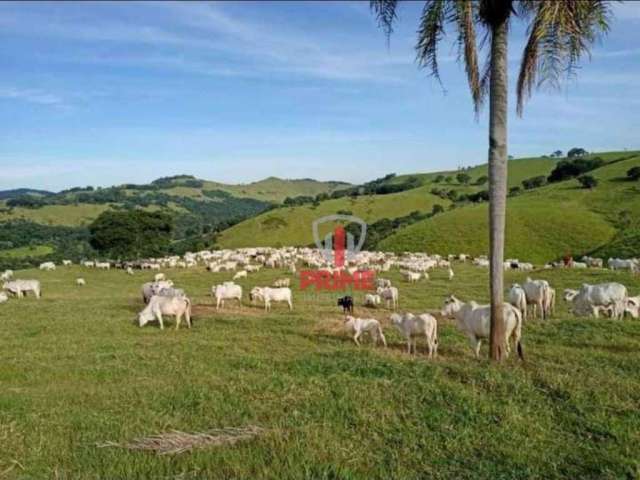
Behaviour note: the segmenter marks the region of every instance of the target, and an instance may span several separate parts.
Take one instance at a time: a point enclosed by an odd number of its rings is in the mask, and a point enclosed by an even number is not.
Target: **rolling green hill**
[[[508,207],[506,254],[540,263],[571,253],[575,255],[591,252],[622,252],[629,249],[630,241],[640,246],[640,233],[631,236],[624,228],[640,225],[640,185],[625,179],[627,169],[640,164],[639,152],[608,152],[590,155],[602,158],[608,164],[591,172],[601,183],[593,190],[582,189],[576,180],[570,180],[527,191],[518,196],[509,198]],[[406,215],[412,211],[429,212],[435,203],[447,208],[452,202],[429,193],[435,188],[466,193],[483,190],[488,186],[473,186],[476,179],[488,172],[485,164],[466,170],[472,179],[469,186],[461,186],[455,179],[456,171],[396,176],[389,179],[388,183],[401,184],[411,177],[420,179],[421,187],[397,193],[327,200],[318,204],[276,209],[246,220],[222,232],[217,240],[220,247],[296,245],[308,245],[313,242],[311,227],[313,220],[326,215],[348,211],[370,223],[386,218],[392,219]],[[380,242],[377,248],[394,251],[425,251],[437,253],[456,253],[485,254],[488,250],[488,203],[469,203],[400,229]],[[528,158],[509,161],[509,186],[519,186],[523,180],[541,175],[548,176],[560,159],[551,158]],[[433,181],[439,175],[454,177],[450,183]]]
[[[592,190],[582,189],[576,180],[570,180],[532,190],[508,200],[506,242],[506,257],[518,257],[536,262],[545,262],[568,253],[575,255],[607,250],[607,245],[615,241],[619,242],[624,230],[640,223],[640,184],[625,179],[625,173],[631,167],[640,165],[640,156],[619,161],[615,159],[628,157],[630,153],[597,155],[613,162],[589,173],[599,180],[599,185]],[[386,238],[380,243],[379,248],[394,251],[407,251],[418,250],[439,253],[458,253],[483,254],[488,252],[488,204],[484,204],[463,207],[411,225]],[[620,225],[621,218],[626,218],[627,225]],[[615,251],[620,251],[624,242]]]
[[[395,194],[352,197],[333,199],[322,202],[316,207],[312,205],[276,209],[246,220],[222,232],[218,238],[217,244],[222,247],[270,246],[285,245],[308,245],[313,243],[311,226],[314,220],[324,216],[339,213],[349,213],[360,217],[368,223],[384,218],[392,218],[404,216],[414,211],[429,212],[436,203],[446,207],[450,202],[429,193],[429,187],[425,186]],[[330,227],[328,224],[322,234],[326,233]]]

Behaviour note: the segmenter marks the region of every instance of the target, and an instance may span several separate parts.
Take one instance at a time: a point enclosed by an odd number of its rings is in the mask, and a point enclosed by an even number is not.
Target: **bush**
[[[440,183],[445,180],[445,176],[441,174],[440,174],[436,176],[434,180],[435,183]]]
[[[431,215],[434,216],[438,214],[443,213],[445,210],[443,206],[439,204],[434,204],[432,208],[432,210]]]
[[[488,176],[484,175],[482,176],[481,176],[476,180],[475,185],[481,186],[487,183],[489,179]]]
[[[633,167],[627,171],[627,176],[630,180],[635,181],[640,180],[640,166],[635,166],[637,167]]]
[[[594,188],[598,185],[598,180],[592,176],[590,175],[583,175],[579,177],[578,176],[578,180],[584,189],[585,188],[591,189]]]
[[[522,183],[523,187],[528,190],[534,188],[538,188],[545,185],[547,180],[545,176],[541,175],[542,176],[531,177],[533,178],[523,180]]]
[[[515,186],[510,188],[509,193],[510,196],[516,196],[520,194],[521,194],[522,190],[521,187],[517,186]]]
[[[590,159],[584,158],[579,158],[572,160],[561,160],[548,177],[548,183],[557,182],[576,177],[600,167],[605,163],[600,157]]]

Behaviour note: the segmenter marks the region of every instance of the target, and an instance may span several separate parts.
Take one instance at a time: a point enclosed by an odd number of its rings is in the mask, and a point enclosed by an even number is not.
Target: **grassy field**
[[[139,286],[152,275],[138,272],[132,278],[121,271],[100,272],[71,267],[52,272],[22,271],[16,276],[42,280],[43,299],[12,300],[0,306],[3,335],[0,374],[0,477],[11,479],[221,478],[320,479],[565,479],[607,479],[638,478],[640,471],[640,322],[575,319],[559,301],[556,317],[548,322],[533,321],[524,325],[525,364],[511,357],[503,366],[474,359],[465,339],[450,321],[440,321],[440,358],[426,361],[422,344],[417,358],[407,357],[399,335],[388,327],[387,310],[368,311],[356,306],[356,314],[381,318],[390,344],[387,350],[367,344],[358,348],[343,334],[334,295],[294,291],[294,312],[276,305],[270,315],[247,303],[218,313],[210,307],[209,287],[231,275],[206,273],[203,269],[165,272],[194,299],[195,323],[191,330],[158,329],[154,324],[141,329],[132,322],[141,307]],[[249,442],[169,457],[95,445],[109,441],[121,442],[174,429],[192,432],[227,426],[260,425],[267,433]],[[487,298],[487,271],[456,264],[454,281],[445,280],[445,271],[434,271],[430,281],[409,285],[399,280],[397,272],[387,275],[399,286],[401,309],[417,312],[439,309],[447,293],[484,302]],[[640,278],[604,271],[538,271],[532,276],[547,279],[559,290],[585,282],[622,281],[634,295],[640,293]],[[246,287],[268,284],[282,272],[262,271],[241,283]],[[86,278],[86,288],[74,285],[77,276]],[[507,282],[523,279],[520,274],[507,273]]]
[[[50,246],[46,245],[39,245],[31,247],[30,246],[24,247],[19,247],[10,249],[0,250],[0,258],[20,258],[28,256],[36,257],[39,256],[44,256],[52,253],[54,249]]]
[[[12,209],[11,213],[4,212],[0,212],[0,222],[21,219],[27,220],[46,225],[78,226],[88,224],[102,212],[110,208],[109,204],[79,204],[77,205],[48,205],[41,208],[34,209],[28,208],[16,208]]]
[[[430,212],[434,204],[440,204],[446,207],[450,202],[430,194],[428,186],[389,195],[362,196],[355,198],[343,198],[324,201],[317,207],[311,205],[273,210],[244,221],[222,232],[216,242],[223,247],[271,246],[288,245],[308,245],[313,243],[312,224],[315,219],[342,211],[348,211],[369,223],[384,218],[392,218],[404,216],[414,211]]]

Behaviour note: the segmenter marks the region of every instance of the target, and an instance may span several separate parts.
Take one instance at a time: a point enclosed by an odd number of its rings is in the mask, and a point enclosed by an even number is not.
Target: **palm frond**
[[[483,102],[483,92],[479,73],[478,58],[478,52],[475,28],[477,3],[464,0],[456,0],[453,13],[453,20],[456,25],[458,36],[458,61],[460,62],[462,58],[467,76],[467,80],[471,91],[476,116],[478,115]]]
[[[442,85],[439,73],[437,52],[438,46],[444,35],[444,25],[447,19],[451,16],[454,3],[449,1],[435,0],[427,0],[422,11],[418,33],[418,40],[416,46],[416,61],[420,67],[430,70],[430,72],[438,81]]]
[[[539,0],[535,2],[530,0],[519,6],[522,13],[533,17],[528,29],[528,39],[523,52],[517,86],[517,112],[521,116],[525,100],[531,96],[533,88],[548,83],[556,88],[563,73],[571,77],[583,55],[589,55],[589,46],[602,34],[608,32],[611,13],[610,2],[605,0],[575,0],[549,1]]]
[[[398,3],[398,0],[370,0],[370,7],[373,11],[378,21],[378,26],[383,29],[387,38],[388,42],[393,31],[393,25],[397,17],[396,11]]]

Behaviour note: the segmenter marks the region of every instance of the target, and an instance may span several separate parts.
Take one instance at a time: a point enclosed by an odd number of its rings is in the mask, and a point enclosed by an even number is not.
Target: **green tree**
[[[587,155],[588,152],[584,149],[582,148],[576,147],[571,149],[570,149],[567,154],[568,158],[574,158],[581,157],[585,155]]]
[[[471,178],[467,173],[459,172],[456,176],[457,181],[461,184],[466,185],[470,182]]]
[[[440,174],[436,176],[434,180],[435,183],[440,183],[445,180],[445,176],[441,174]]]
[[[442,213],[445,211],[443,206],[439,204],[434,204],[432,208],[432,216]]]
[[[89,227],[91,246],[101,254],[110,258],[131,259],[164,255],[168,250],[173,229],[173,220],[171,216],[163,212],[149,212],[138,209],[131,210],[108,210],[99,215]]]
[[[503,295],[503,270],[507,184],[508,44],[509,27],[513,17],[527,22],[527,35],[517,83],[517,113],[522,114],[524,104],[536,85],[549,81],[554,82],[565,72],[572,73],[579,61],[600,32],[607,31],[610,12],[609,2],[602,0],[565,0],[561,1],[527,0],[516,2],[512,0],[426,0],[421,14],[416,47],[418,65],[427,69],[439,80],[438,48],[448,27],[454,31],[459,49],[459,58],[463,61],[476,115],[478,115],[488,93],[489,99],[489,193],[491,326],[490,357],[495,360],[501,360],[504,354]],[[398,0],[372,0],[371,5],[388,38],[391,34],[398,4]],[[488,41],[488,60],[481,75],[478,57],[478,33]]]
[[[482,175],[476,180],[475,185],[481,186],[486,184],[487,183],[489,179],[488,176],[484,175]]]
[[[579,181],[583,188],[591,189],[595,188],[598,184],[598,180],[594,177],[590,175],[581,175],[583,176],[578,177],[578,181]]]
[[[627,177],[631,180],[635,181],[640,180],[640,166],[635,166],[637,167],[633,167],[627,171]]]

